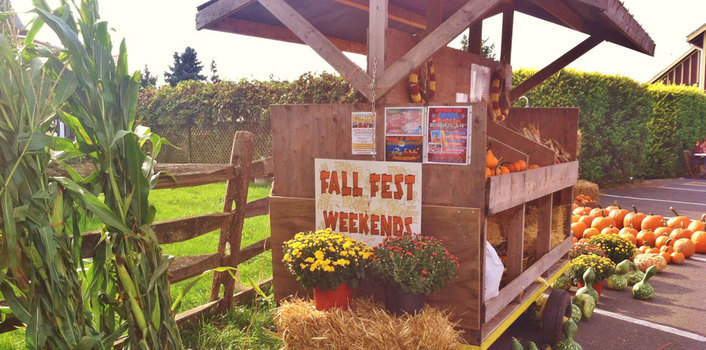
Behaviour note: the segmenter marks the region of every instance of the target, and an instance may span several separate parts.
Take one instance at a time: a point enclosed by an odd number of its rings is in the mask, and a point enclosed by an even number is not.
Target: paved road
[[[619,291],[605,289],[592,319],[580,321],[576,339],[585,350],[706,350],[706,254],[698,254],[692,259],[688,259],[684,265],[670,265],[650,281],[655,290],[655,297],[648,301],[641,301],[633,298],[630,289]],[[650,212],[666,216],[674,216],[668,208],[673,205],[681,215],[699,219],[706,210],[706,180],[682,179],[647,180],[640,183],[601,190],[600,202],[604,206],[611,205],[616,199],[623,208],[634,204],[641,212]],[[511,349],[511,336],[533,340],[541,344],[541,331],[521,318],[490,348],[494,350]]]
[[[639,211],[647,213],[653,213],[665,216],[675,216],[668,208],[672,206],[682,215],[686,215],[693,219],[700,218],[702,214],[706,212],[706,180],[677,178],[673,179],[649,180],[634,184],[614,188],[602,189],[600,195],[600,202],[602,206],[610,206],[616,199],[621,206],[629,209],[631,205],[635,204]]]

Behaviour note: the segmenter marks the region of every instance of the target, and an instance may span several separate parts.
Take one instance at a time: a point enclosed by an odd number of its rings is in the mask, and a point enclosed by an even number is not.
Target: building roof
[[[561,25],[646,54],[654,55],[654,42],[619,0],[525,0],[514,2],[515,10],[528,15]],[[347,51],[365,53],[368,21],[368,0],[313,0],[301,1],[287,0],[286,2],[321,32]],[[302,42],[284,26],[256,0],[211,0],[199,6],[196,21],[197,30],[205,28],[284,41]],[[423,33],[426,28],[426,13],[428,2],[437,0],[389,0],[389,26],[413,35]],[[442,19],[445,20],[470,1],[467,0],[444,0]],[[501,12],[503,6],[499,6],[482,17],[486,18]]]
[[[705,24],[700,27],[691,33],[687,36],[687,41],[691,44],[699,48],[703,48],[704,34],[705,36],[706,28],[706,24]]]
[[[665,68],[654,76],[647,83],[652,84],[657,82],[661,79],[664,74],[670,71],[676,66],[696,51],[698,51],[697,47],[692,47],[688,50],[678,58],[672,63]]]

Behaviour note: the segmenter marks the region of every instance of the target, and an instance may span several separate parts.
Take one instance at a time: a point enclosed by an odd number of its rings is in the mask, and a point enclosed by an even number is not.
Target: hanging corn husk
[[[529,123],[518,128],[515,128],[515,130],[524,136],[535,142],[545,146],[555,152],[555,163],[562,163],[571,161],[571,156],[563,147],[559,142],[553,139],[549,138],[542,139],[538,126],[535,124]]]

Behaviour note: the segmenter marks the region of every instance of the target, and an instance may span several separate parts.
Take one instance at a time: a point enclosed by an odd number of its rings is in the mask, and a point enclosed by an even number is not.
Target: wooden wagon
[[[602,41],[608,41],[647,54],[653,54],[654,43],[618,0],[318,0],[296,1],[272,0],[214,0],[199,6],[196,18],[197,28],[229,32],[309,45],[371,102],[366,104],[346,105],[277,105],[271,107],[275,180],[270,199],[274,292],[278,300],[297,293],[306,294],[281,262],[283,255],[281,244],[297,232],[315,229],[314,158],[384,161],[383,128],[377,127],[376,157],[351,155],[351,113],[355,111],[377,111],[377,125],[383,125],[384,107],[410,106],[407,76],[431,58],[435,67],[437,89],[432,105],[457,105],[457,93],[469,93],[472,65],[495,71],[510,64],[514,13],[519,12],[586,33],[589,37],[521,84],[512,88],[511,71],[507,69],[509,97],[512,102]],[[578,177],[577,147],[578,109],[559,109],[513,108],[503,125],[491,121],[487,99],[472,104],[472,129],[470,165],[423,164],[422,232],[441,237],[462,263],[457,280],[427,298],[431,305],[451,309],[473,348],[487,348],[546,287],[535,280],[542,275],[550,279],[567,268],[564,256],[571,246],[570,217],[572,188]],[[483,301],[486,228],[489,218],[503,212],[508,261],[505,284],[496,297]],[[541,168],[485,179],[485,150],[489,140],[495,150],[508,159],[522,159]],[[500,62],[480,56],[483,19],[502,13],[503,25]],[[562,143],[569,154],[570,162],[555,164],[555,152],[519,134],[509,126],[529,122],[537,125],[543,137],[552,138]],[[532,251],[523,248],[526,216],[530,205],[535,212],[537,236]],[[446,44],[469,28],[469,50],[465,51],[449,48]],[[344,55],[344,51],[367,55],[367,70],[362,69]],[[552,242],[552,225],[560,231],[562,239]],[[556,211],[564,210],[562,223],[552,222]]]

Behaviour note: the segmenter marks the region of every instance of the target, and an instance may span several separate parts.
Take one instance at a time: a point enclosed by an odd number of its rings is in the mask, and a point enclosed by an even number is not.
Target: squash
[[[632,205],[634,212],[633,212],[626,214],[625,219],[624,217],[623,227],[631,227],[631,226],[636,229],[636,230],[641,228],[641,224],[644,219],[646,216],[646,214],[638,212],[636,206]]]
[[[486,166],[491,169],[495,169],[498,165],[499,161],[498,160],[493,154],[492,150],[488,149],[486,155]]]
[[[517,338],[513,337],[512,338],[512,345],[511,349],[514,350],[524,350],[522,345]]]
[[[636,299],[645,300],[652,298],[654,294],[654,290],[652,286],[648,282],[649,279],[654,276],[657,272],[657,266],[650,266],[647,270],[645,276],[642,281],[637,283],[633,286],[632,291],[633,295]]]
[[[695,220],[690,223],[687,228],[689,230],[693,232],[702,231],[706,230],[706,214],[703,214],[700,220]]]
[[[691,238],[692,242],[694,242],[695,248],[695,252],[698,253],[706,253],[706,231],[700,230],[702,231],[695,231]]]
[[[603,230],[605,228],[610,226],[615,227],[615,221],[614,219],[604,215],[599,215],[593,220],[591,224],[591,228],[595,228],[599,231]]]
[[[572,303],[580,308],[583,318],[590,319],[594,310],[597,305],[594,298],[587,294],[582,294],[574,297]]]
[[[537,346],[534,342],[530,341],[527,341],[523,343],[523,350],[539,350]]]
[[[627,274],[630,270],[630,265],[631,261],[628,259],[626,259],[616,265],[615,274],[618,275],[622,275],[620,276]]]
[[[689,258],[694,255],[695,251],[695,246],[694,242],[690,239],[684,238],[679,238],[674,244],[674,250],[679,250],[684,254],[685,258]]]
[[[585,230],[583,234],[583,238],[588,239],[589,239],[600,234],[600,232],[598,229],[591,227]]]
[[[629,272],[625,274],[626,279],[629,285],[633,285],[637,283],[643,279],[644,277],[644,272],[640,271],[637,267],[634,262],[630,261],[627,262],[629,262],[630,270]]]
[[[685,260],[685,256],[684,255],[680,250],[677,250],[671,254],[670,257],[671,262],[675,264],[680,264],[678,265],[684,264]]]
[[[686,216],[680,216],[676,210],[672,207],[670,205],[669,210],[672,211],[675,215],[676,216],[671,218],[667,221],[667,225],[668,227],[677,228],[683,228],[688,227],[691,222],[691,220]]]
[[[654,231],[645,229],[641,229],[643,230],[639,231],[636,237],[636,240],[639,246],[642,246],[648,244],[651,246],[654,246],[656,238]]]
[[[634,258],[634,262],[637,267],[640,271],[646,272],[647,269],[652,266],[656,266],[658,273],[666,268],[667,264],[666,260],[658,254],[650,253],[645,254],[639,254]]]
[[[584,287],[579,288],[575,294],[576,296],[584,294],[587,294],[594,298],[596,304],[599,300],[599,296],[597,292],[592,285],[595,280],[595,275],[594,270],[591,266],[584,272],[583,277]]]
[[[614,219],[617,228],[622,229],[624,226],[624,219],[627,214],[631,212],[630,211],[618,207],[617,209],[614,209],[610,211],[609,216],[610,217]]]
[[[588,228],[586,224],[582,222],[575,222],[571,224],[571,229],[574,237],[578,238],[582,238],[583,236],[584,231]]]
[[[572,311],[571,318],[577,323],[581,320],[582,316],[582,312],[578,305],[574,304],[571,305]]]
[[[653,231],[659,227],[664,226],[664,217],[661,215],[655,215],[651,213],[651,214],[645,217],[640,226],[642,230],[647,230],[645,229],[651,230]]]
[[[582,350],[582,346],[572,339],[578,331],[578,327],[575,322],[571,319],[570,319],[563,323],[562,329],[565,339],[560,341],[555,345],[554,349],[559,350]]]
[[[622,290],[626,288],[627,286],[627,279],[624,277],[620,275],[615,274],[610,276],[606,279],[606,287],[613,290]]]
[[[571,286],[572,285],[571,280],[566,274],[562,274],[552,283],[551,287],[554,289],[561,289],[568,290]]]

